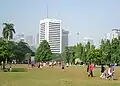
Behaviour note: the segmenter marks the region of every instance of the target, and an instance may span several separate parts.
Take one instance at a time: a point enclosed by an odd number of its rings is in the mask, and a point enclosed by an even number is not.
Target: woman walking
[[[89,73],[88,77],[91,77],[89,76],[93,77],[93,69],[94,67],[90,62],[89,67]]]

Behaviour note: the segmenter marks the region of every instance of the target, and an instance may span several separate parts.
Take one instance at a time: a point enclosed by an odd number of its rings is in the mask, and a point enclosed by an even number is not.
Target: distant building
[[[69,32],[67,32],[63,30],[62,31],[61,22],[63,21],[54,19],[47,19],[49,18],[42,20],[41,19],[40,24],[39,39],[39,45],[41,41],[42,43],[43,40],[47,40],[50,46],[52,53],[62,53],[63,49],[63,46],[67,46],[68,44],[68,35],[67,37],[68,33]],[[65,42],[61,42],[64,40]],[[65,36],[62,36],[63,35]],[[65,40],[66,38],[66,41]]]
[[[35,43],[34,37],[32,36],[26,36],[25,38],[25,42],[29,44],[31,46],[33,46]]]
[[[87,44],[89,41],[91,45],[94,45],[93,40],[93,39],[89,37],[85,37],[83,41],[83,45]]]
[[[105,39],[107,39],[111,40],[111,33],[107,33],[105,37]]]
[[[114,38],[118,38],[119,35],[120,37],[120,29],[118,28],[114,28],[114,30],[113,28],[111,32],[106,34],[105,39],[112,40]]]
[[[120,29],[119,28],[116,28],[112,29],[112,38],[118,38],[119,35],[120,37]]]
[[[38,51],[37,50],[35,46],[29,46],[32,51],[34,52]]]
[[[39,46],[39,34],[38,32],[36,39],[36,46]]]
[[[17,35],[12,39],[17,42],[22,41],[24,42],[25,40],[25,38],[24,34],[19,34]]]
[[[62,53],[64,51],[65,47],[68,47],[68,36],[69,32],[62,29]]]

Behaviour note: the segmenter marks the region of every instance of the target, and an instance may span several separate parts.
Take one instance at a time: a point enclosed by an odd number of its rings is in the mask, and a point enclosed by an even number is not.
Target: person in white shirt
[[[49,67],[52,67],[52,62],[49,62]]]
[[[111,78],[109,79],[113,80],[113,76],[114,70],[113,66],[109,65],[108,73],[108,77],[106,78]]]
[[[69,67],[69,64],[67,62],[66,66]]]
[[[44,68],[46,65],[45,61],[43,64]]]

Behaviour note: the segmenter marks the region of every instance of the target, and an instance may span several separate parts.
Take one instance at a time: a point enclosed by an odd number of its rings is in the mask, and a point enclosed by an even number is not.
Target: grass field
[[[91,78],[92,77],[87,77],[86,70],[86,68],[84,67],[74,67],[66,68],[65,71],[63,71],[58,67],[54,67],[56,68],[44,68],[41,70],[37,68],[31,69],[30,68],[28,72],[0,72],[0,86],[120,86],[120,67],[115,68],[115,79],[117,79],[112,81],[110,80],[103,80],[99,78],[100,74],[100,69],[98,68],[95,69],[94,72],[95,77]],[[16,67],[27,67],[27,65],[15,65],[17,66],[13,66]]]

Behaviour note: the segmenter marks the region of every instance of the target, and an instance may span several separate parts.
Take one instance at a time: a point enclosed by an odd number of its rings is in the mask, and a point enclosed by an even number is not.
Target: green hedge
[[[26,72],[29,71],[25,68],[12,68],[11,72]]]

